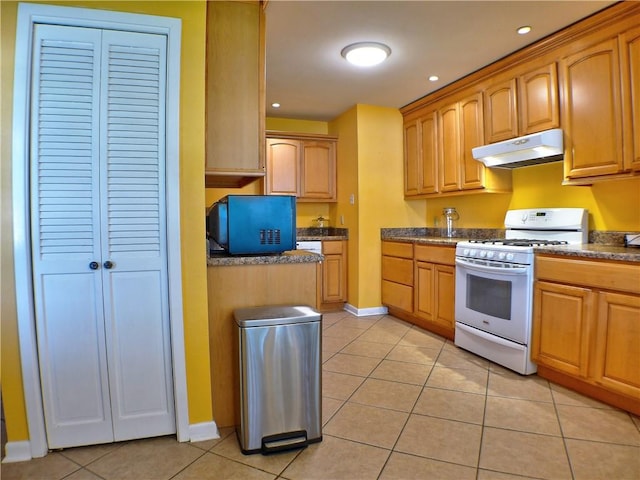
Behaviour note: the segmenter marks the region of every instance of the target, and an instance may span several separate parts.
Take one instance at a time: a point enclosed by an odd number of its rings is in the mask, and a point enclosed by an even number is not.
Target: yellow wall
[[[455,206],[460,215],[459,226],[463,228],[503,228],[505,211],[512,209],[546,207],[576,207],[589,209],[589,230],[618,231],[640,231],[640,178],[602,182],[589,186],[562,186],[563,168],[562,162],[552,163],[515,169],[512,171],[513,193],[507,194],[471,195],[426,200],[427,207],[426,226],[434,226],[434,220],[439,218],[444,207]]]
[[[181,77],[180,98],[180,159],[181,235],[182,247],[184,322],[189,418],[190,424],[212,421],[208,333],[205,253],[203,246],[205,233],[202,212],[204,193],[202,186],[204,174],[204,79],[205,53],[205,4],[204,0],[192,1],[167,1],[159,2],[78,0],[71,2],[51,1],[43,3],[166,16],[182,19]],[[2,193],[2,235],[1,239],[2,311],[2,394],[9,442],[28,439],[18,347],[11,232],[11,137],[13,77],[17,2],[3,0],[0,4],[1,13],[2,99],[2,142],[0,162]]]

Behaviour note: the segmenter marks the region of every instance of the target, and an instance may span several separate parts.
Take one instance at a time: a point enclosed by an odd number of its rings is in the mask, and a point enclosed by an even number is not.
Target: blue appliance
[[[294,196],[278,195],[228,195],[217,202],[210,208],[207,220],[208,232],[212,239],[229,254],[238,255],[280,253],[289,250],[294,250],[296,245],[296,200]]]

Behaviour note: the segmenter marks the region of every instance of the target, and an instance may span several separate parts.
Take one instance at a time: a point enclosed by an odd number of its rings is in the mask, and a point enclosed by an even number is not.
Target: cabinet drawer
[[[331,240],[329,241],[322,241],[322,253],[326,255],[327,254],[342,254],[343,250],[343,242],[340,240]]]
[[[415,259],[420,261],[450,265],[454,265],[455,261],[455,247],[446,247],[422,245],[415,245]]]
[[[401,258],[382,256],[382,279],[404,284],[409,286],[413,286],[413,261],[408,259],[401,259]]]
[[[409,286],[403,285],[385,280],[382,280],[382,303],[388,306],[396,307],[410,313],[413,311],[413,288]]]
[[[640,266],[632,264],[551,257],[536,255],[535,267],[537,279],[548,280],[563,283],[593,287],[610,290],[640,294]]]
[[[390,256],[406,258],[413,259],[413,244],[409,243],[394,242],[390,242],[382,241],[382,255],[386,255]]]

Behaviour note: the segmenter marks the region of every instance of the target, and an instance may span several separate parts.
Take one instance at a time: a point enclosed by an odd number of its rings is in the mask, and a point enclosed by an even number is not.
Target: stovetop
[[[540,246],[559,245],[564,245],[569,243],[566,241],[539,239],[532,239],[516,238],[512,239],[498,238],[492,239],[473,239],[469,240],[469,243],[473,243],[491,245],[499,246],[503,245],[505,246],[528,247]]]

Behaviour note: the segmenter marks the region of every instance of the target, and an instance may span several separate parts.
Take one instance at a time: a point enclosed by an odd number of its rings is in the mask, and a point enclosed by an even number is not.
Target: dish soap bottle
[[[442,236],[450,238],[457,236],[457,222],[460,218],[458,213],[454,207],[444,207],[442,215]]]

